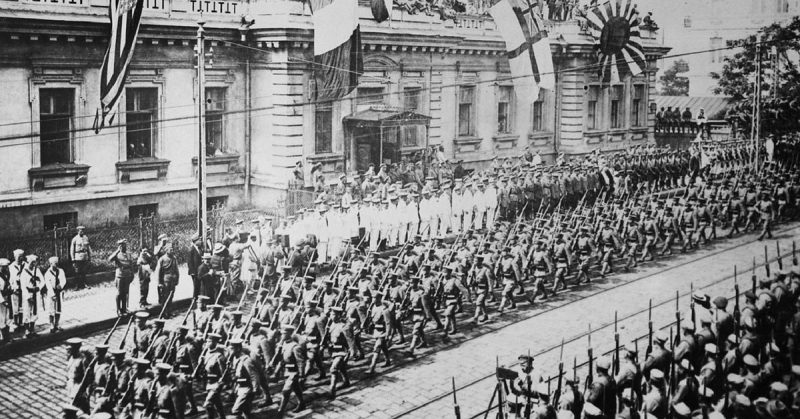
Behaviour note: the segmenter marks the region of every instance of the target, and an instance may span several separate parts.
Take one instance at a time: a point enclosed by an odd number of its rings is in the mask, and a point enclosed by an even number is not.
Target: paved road
[[[591,340],[597,353],[613,348],[613,312],[618,311],[621,339],[624,343],[647,332],[646,309],[649,298],[653,298],[653,315],[657,327],[674,321],[674,293],[680,290],[682,308],[686,310],[690,283],[711,295],[732,295],[732,265],[739,264],[741,270],[749,269],[753,255],[762,255],[764,243],[754,241],[753,234],[731,240],[722,240],[704,249],[646,264],[631,273],[616,275],[570,291],[532,307],[523,304],[517,309],[482,325],[461,325],[461,333],[444,342],[437,333],[432,340],[432,346],[413,359],[398,347],[393,350],[396,365],[372,378],[363,376],[364,364],[355,367],[356,383],[332,402],[326,399],[326,383],[309,382],[310,407],[294,417],[413,417],[418,418],[451,417],[452,400],[448,393],[452,376],[459,388],[458,396],[464,418],[486,409],[494,385],[493,374],[495,363],[514,364],[517,354],[529,351],[537,356],[536,365],[542,366],[544,375],[555,373],[561,339],[565,337],[564,358],[569,366],[575,357],[579,363],[586,360],[586,338],[582,336],[590,323],[595,331]],[[63,363],[65,352],[64,346],[54,346],[0,363],[0,405],[3,411],[13,411],[18,418],[56,417],[63,401]],[[783,249],[790,249],[791,242],[800,232],[800,226],[782,227],[776,235]],[[105,332],[86,336],[90,345],[105,338]],[[261,417],[274,417],[274,407],[258,409]],[[739,276],[743,286],[749,286],[749,273]],[[114,345],[122,335],[120,330],[110,341]],[[180,319],[174,318],[167,323],[168,328],[175,325]],[[774,242],[769,240],[770,252],[774,256]]]

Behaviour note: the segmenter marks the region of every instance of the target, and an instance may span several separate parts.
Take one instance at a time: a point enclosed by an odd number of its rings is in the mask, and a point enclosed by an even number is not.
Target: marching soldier
[[[305,345],[298,337],[294,335],[294,327],[290,325],[284,325],[281,329],[281,339],[276,352],[275,356],[270,364],[270,371],[277,370],[283,370],[285,374],[284,384],[281,392],[282,396],[278,409],[281,414],[287,410],[290,396],[293,392],[298,400],[298,404],[293,412],[299,412],[305,409],[305,404],[303,396],[303,386],[306,357],[307,350],[305,349]]]
[[[495,281],[492,271],[488,265],[484,263],[485,257],[482,253],[475,256],[475,265],[471,270],[471,276],[469,286],[475,289],[475,314],[473,319],[476,323],[480,321],[484,322],[488,320],[487,309],[486,305],[487,299],[491,294],[493,289],[493,285]]]
[[[445,308],[444,314],[445,320],[443,329],[446,337],[450,333],[454,334],[457,333],[456,322],[456,312],[458,307],[461,303],[461,291],[458,286],[457,279],[453,274],[454,267],[452,263],[451,265],[444,267],[444,276],[442,285]],[[449,329],[452,325],[452,330]]]

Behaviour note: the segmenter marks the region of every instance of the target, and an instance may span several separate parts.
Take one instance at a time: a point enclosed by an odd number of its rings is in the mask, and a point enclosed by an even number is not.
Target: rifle
[[[734,269],[734,281],[735,297],[733,317],[734,317],[734,326],[735,336],[738,336],[740,325],[740,317],[741,315],[739,301],[740,291],[737,279],[737,268],[735,264]]]
[[[753,257],[753,265],[751,274],[752,290],[753,294],[756,294],[757,288],[757,280],[756,276],[755,271],[756,266],[755,257]]]
[[[764,256],[765,268],[767,279],[771,276],[769,260],[768,259],[768,254],[767,245],[765,245],[764,248]]]
[[[126,339],[128,335],[132,325],[135,316],[131,316],[130,318],[124,334],[120,342],[118,349],[122,350],[125,347]]]
[[[618,375],[620,364],[619,355],[619,336],[617,324],[617,320],[618,314],[615,310],[614,329],[614,336],[615,342],[614,357],[612,367],[612,371],[614,376]]]
[[[166,309],[174,294],[174,290],[172,290],[165,301],[165,302],[161,309],[158,319],[162,319],[165,313]]]
[[[669,369],[669,395],[674,394],[676,375],[675,363],[673,357],[669,357],[670,366]],[[674,329],[670,328],[670,335],[671,347],[670,351],[674,354],[675,341],[673,338],[673,330]]]
[[[798,260],[796,254],[796,249],[795,242],[793,239],[792,244],[792,261],[794,266],[797,266],[798,264]]]
[[[588,365],[588,374],[585,385],[585,388],[588,388],[593,382],[593,360],[594,362],[593,353],[593,349],[591,345],[591,325],[589,325],[588,342],[587,352],[588,358],[587,367]]]
[[[783,263],[780,249],[780,245],[778,241],[776,241],[776,245],[777,261],[779,269],[781,272],[783,269]]]
[[[562,341],[560,351],[558,373],[558,379],[557,386],[555,394],[552,399],[552,406],[558,406],[559,399],[562,392],[562,380],[564,373],[563,352],[564,340],[562,337]]]
[[[691,321],[691,325],[693,329],[693,331],[696,326],[696,321],[695,306],[693,288],[693,283],[690,283],[690,301]],[[680,331],[677,332],[680,333]]]
[[[652,352],[653,348],[652,344],[653,340],[653,332],[652,309],[652,299],[649,300],[648,317],[648,344],[645,355],[645,360]],[[636,340],[637,344],[638,346],[638,340]]]
[[[455,381],[454,377],[451,377],[452,388],[453,390],[454,415],[456,419],[461,419],[461,414],[459,404],[458,406],[456,391]]]
[[[95,357],[90,363],[87,367],[75,395],[73,396],[71,405],[76,405],[78,401],[80,396],[82,395],[86,396],[85,393],[88,386],[88,380],[90,376],[90,371],[92,371],[97,362],[97,357]]]
[[[105,338],[103,342],[104,345],[108,345],[109,342],[112,335],[119,324],[123,316],[119,316],[114,324]]]
[[[679,293],[676,289],[676,300],[675,298],[676,304],[675,316],[676,318],[676,330],[680,331],[681,329],[681,316],[679,306]],[[673,340],[672,345],[674,346],[675,342]],[[676,339],[680,338],[681,337],[677,336]],[[671,335],[671,339],[672,341],[672,337]],[[679,336],[679,331],[678,334]]]

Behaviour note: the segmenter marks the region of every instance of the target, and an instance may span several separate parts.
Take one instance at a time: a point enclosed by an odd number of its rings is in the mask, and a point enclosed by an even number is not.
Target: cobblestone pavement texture
[[[455,377],[462,417],[471,417],[486,409],[495,384],[493,377],[495,364],[513,365],[518,354],[530,351],[543,375],[556,374],[561,340],[565,339],[563,360],[570,369],[574,358],[579,363],[585,363],[587,342],[583,335],[591,323],[593,331],[592,342],[596,354],[613,348],[613,315],[618,312],[621,342],[625,343],[647,334],[647,307],[649,299],[653,298],[653,321],[659,328],[674,321],[676,289],[681,292],[681,311],[688,311],[690,285],[712,296],[733,296],[733,265],[739,265],[739,283],[747,290],[753,255],[761,264],[764,244],[770,246],[770,255],[774,257],[775,241],[759,242],[751,235],[720,241],[692,252],[647,263],[629,273],[619,273],[581,286],[531,306],[525,303],[501,316],[494,315],[489,323],[477,325],[462,320],[459,333],[445,341],[439,333],[430,333],[430,348],[420,351],[415,358],[409,357],[403,348],[395,347],[392,351],[394,366],[378,372],[374,377],[365,377],[363,360],[353,368],[354,386],[340,391],[336,400],[327,400],[327,384],[309,379],[307,393],[311,401],[309,408],[293,417],[359,418],[407,417],[420,418],[452,418],[451,377]],[[61,404],[65,402],[63,368],[65,350],[62,345],[55,345],[0,363],[0,408],[20,418],[50,418],[58,416]],[[113,288],[99,288],[81,297],[73,296],[72,301],[65,309],[73,322],[83,322],[113,315]],[[800,226],[792,225],[776,230],[776,236],[783,249],[790,249],[792,240],[800,237]],[[189,296],[191,286],[188,277],[183,276],[177,291],[179,296]],[[85,336],[88,346],[98,343],[107,335],[106,331]],[[257,408],[257,417],[274,417],[274,406]],[[118,344],[123,331],[118,330],[111,340],[111,345]],[[168,321],[167,328],[174,327],[181,319],[177,315]],[[639,344],[642,353],[647,342]],[[132,294],[131,302],[139,301]]]

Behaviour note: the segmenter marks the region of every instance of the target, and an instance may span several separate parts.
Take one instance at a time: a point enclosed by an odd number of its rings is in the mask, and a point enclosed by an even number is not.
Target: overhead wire
[[[572,67],[546,72],[542,72],[531,75],[505,76],[489,79],[458,82],[434,87],[430,86],[420,87],[418,91],[440,91],[444,89],[512,81],[516,79],[552,74],[565,74],[573,72],[585,72],[589,70],[605,67],[604,63],[594,63],[586,65]],[[325,105],[346,100],[351,100],[351,98],[337,98],[300,102],[289,104],[276,104],[253,108],[232,110],[219,112],[219,114],[226,115],[242,114],[248,112],[252,113],[273,110],[279,108],[292,108],[313,105]],[[740,48],[741,44],[712,48],[670,55],[664,55],[658,59],[670,59]],[[94,134],[94,128],[77,128],[47,133],[51,135],[66,134],[73,134],[81,132],[92,132],[88,135],[74,136],[44,141],[68,141],[76,139],[92,137],[105,134]],[[196,124],[197,115],[189,115],[157,119],[149,123],[157,123],[192,120],[191,124]],[[6,141],[18,139],[30,139],[38,134],[32,133],[0,137],[0,141]],[[399,94],[395,92],[384,92],[360,96],[359,99],[380,98]],[[753,45],[778,42],[778,40],[763,40],[749,43]],[[104,127],[108,129],[126,127],[127,124],[118,123]],[[17,144],[0,144],[0,148],[19,145]],[[621,58],[616,63],[634,62]],[[184,124],[169,125],[161,128],[184,126]]]

